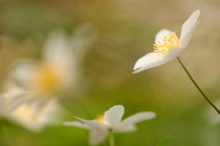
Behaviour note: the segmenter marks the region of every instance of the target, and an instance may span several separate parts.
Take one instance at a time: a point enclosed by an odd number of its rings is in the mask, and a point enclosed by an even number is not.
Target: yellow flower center
[[[59,70],[58,70],[55,68],[48,65],[44,65],[40,66],[38,71],[35,76],[34,75],[32,82],[33,80],[33,86],[34,90],[41,94],[46,95],[50,95],[56,93],[60,88],[61,81],[60,79]]]
[[[96,119],[102,124],[106,124],[106,122],[104,118],[104,115],[98,115]]]
[[[171,49],[176,48],[180,48],[181,46],[181,45],[180,41],[175,32],[170,32],[168,36],[166,36],[168,35],[164,36],[163,41],[157,42],[153,45],[154,47],[154,52],[160,53],[163,54],[167,54]]]

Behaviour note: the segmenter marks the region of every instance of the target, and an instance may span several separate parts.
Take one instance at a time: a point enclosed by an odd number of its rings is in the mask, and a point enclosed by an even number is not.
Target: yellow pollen
[[[153,45],[154,47],[154,52],[155,52],[163,54],[167,54],[171,49],[176,48],[180,48],[181,46],[181,45],[180,41],[175,32],[171,32],[170,31],[169,36],[164,36],[163,40],[162,42],[158,42]]]
[[[34,76],[32,80],[33,82],[33,88],[39,93],[44,95],[48,95],[53,94],[58,90],[59,90],[60,86],[60,82],[59,71],[56,69],[50,66],[46,65],[41,65],[43,66],[40,66],[38,71],[35,76]]]
[[[97,118],[96,118],[101,124],[105,124],[106,123],[104,117],[104,115],[97,115]]]

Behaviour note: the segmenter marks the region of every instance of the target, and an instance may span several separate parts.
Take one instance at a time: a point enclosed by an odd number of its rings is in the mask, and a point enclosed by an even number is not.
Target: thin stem
[[[114,136],[113,132],[110,132],[109,138],[110,146],[115,146],[114,141]]]
[[[193,78],[187,69],[184,65],[180,58],[178,56],[177,59],[180,64],[190,79],[195,86],[204,98],[215,110],[219,115],[220,113],[220,111],[214,104],[206,95],[199,86]]]

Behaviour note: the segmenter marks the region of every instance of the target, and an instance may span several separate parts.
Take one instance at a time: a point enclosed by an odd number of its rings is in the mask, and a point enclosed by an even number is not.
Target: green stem
[[[188,76],[189,78],[201,94],[204,98],[213,108],[219,115],[220,113],[220,111],[214,104],[206,95],[199,86],[191,75],[187,69],[184,65],[180,58],[178,56],[177,59],[180,64]]]
[[[113,132],[110,132],[109,138],[110,146],[115,146],[114,140],[114,136]]]

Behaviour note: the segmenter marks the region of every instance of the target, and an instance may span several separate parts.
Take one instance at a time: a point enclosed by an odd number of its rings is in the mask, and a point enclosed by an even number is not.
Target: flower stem
[[[113,132],[110,132],[109,138],[110,146],[115,146],[114,141],[114,136]]]
[[[177,59],[180,64],[190,79],[195,86],[204,98],[214,109],[219,115],[220,113],[220,111],[214,104],[206,95],[199,86],[193,78],[187,69],[184,65],[180,58],[178,56]]]

